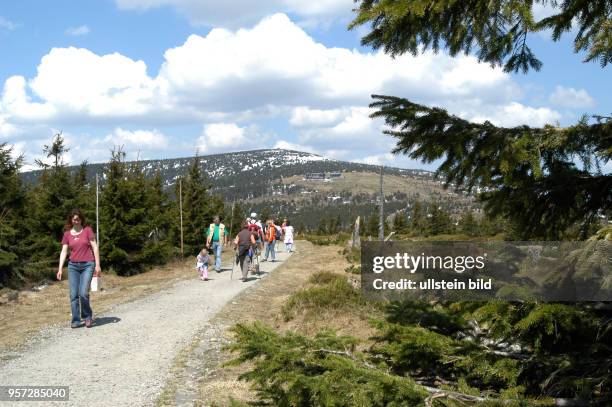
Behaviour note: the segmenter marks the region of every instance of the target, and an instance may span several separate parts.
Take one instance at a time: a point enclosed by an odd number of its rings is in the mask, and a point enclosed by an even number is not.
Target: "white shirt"
[[[293,226],[286,226],[284,230],[284,235],[285,235],[284,239],[284,243],[293,243],[293,235],[294,231]]]

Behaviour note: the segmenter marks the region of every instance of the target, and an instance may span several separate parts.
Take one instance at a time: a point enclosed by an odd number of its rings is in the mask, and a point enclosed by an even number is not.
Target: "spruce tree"
[[[163,182],[159,169],[153,179],[146,182],[146,203],[144,206],[146,210],[146,239],[142,251],[142,260],[148,264],[163,264],[172,256],[173,252],[172,242],[176,240],[172,234],[172,217],[171,205],[169,201],[168,194],[164,191]]]
[[[460,232],[465,234],[471,237],[479,236],[480,234],[478,223],[475,218],[471,210],[467,210],[462,216],[459,222],[459,228]]]
[[[31,211],[32,215],[25,220],[28,230],[28,235],[24,241],[28,251],[32,254],[31,261],[26,264],[26,273],[33,275],[41,275],[50,270],[57,260],[66,220],[69,213],[78,203],[73,183],[64,161],[64,155],[70,150],[65,144],[61,133],[55,135],[50,145],[44,145],[43,152],[52,162],[48,164],[37,158],[36,163],[43,170],[38,183],[28,194],[28,200],[31,205]]]
[[[127,166],[127,183],[126,188],[131,192],[128,198],[128,203],[126,215],[127,227],[127,236],[128,240],[125,249],[131,252],[140,253],[147,239],[150,232],[148,211],[150,210],[149,205],[149,195],[148,191],[149,185],[142,170],[140,161],[136,161]],[[138,261],[144,261],[139,258]]]
[[[373,213],[372,215],[368,217],[367,228],[366,226],[367,232],[367,234],[377,239],[378,238],[379,228],[379,218],[377,213]]]
[[[231,205],[228,203],[226,206],[226,210],[224,218],[224,223],[227,229],[229,234],[234,238],[240,230],[242,224],[246,219],[247,216],[245,211],[240,203],[237,202]]]
[[[131,193],[128,181],[128,170],[125,161],[125,153],[119,148],[111,151],[111,158],[104,172],[105,183],[101,196],[101,221],[100,232],[104,237],[101,241],[101,254],[104,267],[109,267],[120,275],[128,275],[136,273],[130,266],[128,252],[130,244],[128,233],[128,213],[131,200]]]
[[[393,219],[393,229],[396,233],[397,234],[402,234],[406,232],[407,227],[406,216],[403,211],[397,211],[394,216]]]
[[[438,171],[448,182],[472,191],[476,187],[486,188],[486,192],[480,195],[488,214],[510,218],[524,238],[559,239],[576,224],[580,227],[582,238],[586,238],[600,211],[608,211],[612,206],[612,175],[603,173],[601,169],[612,157],[612,119],[596,115],[594,123],[584,118],[577,124],[566,128],[517,126],[513,128],[497,127],[490,123],[471,123],[448,113],[443,109],[423,106],[398,97],[374,95],[374,117],[383,117],[392,130],[384,131],[398,140],[393,153],[402,153],[427,162],[443,159]],[[395,55],[410,52],[415,55],[430,47],[435,51],[444,46],[452,56],[461,52],[475,53],[479,60],[502,66],[508,71],[539,69],[541,64],[528,45],[527,38],[530,33],[551,28],[553,40],[557,40],[575,24],[575,51],[587,51],[586,61],[598,60],[604,68],[612,59],[612,42],[610,38],[610,18],[612,6],[609,0],[569,0],[555,3],[555,14],[540,21],[534,21],[533,8],[535,4],[548,5],[549,1],[472,0],[396,1],[362,0],[359,5],[357,18],[352,22],[351,28],[371,23],[371,31],[362,38],[362,43]]]
[[[419,236],[424,235],[426,231],[427,223],[427,219],[425,211],[420,201],[415,201],[412,207],[411,215],[410,220],[410,228],[413,234]]]
[[[74,206],[82,211],[92,226],[95,220],[95,184],[91,185],[88,181],[87,161],[83,161],[72,175],[72,179],[74,191]]]
[[[18,173],[24,159],[20,156],[16,158],[12,157],[12,148],[5,143],[0,143],[0,288],[10,285],[15,286],[18,282],[16,278],[21,272],[21,263],[19,259],[20,252],[19,247],[24,234],[23,219],[25,204],[25,192]]]
[[[449,214],[444,210],[437,205],[433,204],[429,206],[430,210],[429,214],[427,228],[427,234],[433,236],[452,233],[453,231],[453,226]]]
[[[427,49],[439,50],[444,49],[453,57],[462,53],[472,53],[481,61],[500,66],[507,72],[539,70],[542,64],[529,46],[529,36],[547,29],[552,33],[552,40],[557,41],[565,34],[574,36],[574,52],[586,51],[585,61],[598,61],[603,67],[612,62],[612,41],[610,37],[610,18],[612,7],[609,0],[567,0],[563,1],[535,0],[514,1],[510,0],[424,0],[406,1],[360,0],[356,9],[358,14],[349,27],[354,28],[370,23],[370,32],[363,36],[361,44],[383,50],[394,57],[408,52],[414,55]],[[534,11],[535,6],[546,6],[553,5],[554,14],[539,21],[535,20]],[[576,30],[572,30],[572,24],[576,24]]]
[[[261,210],[260,215],[259,213],[258,217],[261,221],[265,223],[267,220],[271,218],[271,216],[270,211],[268,207],[263,207]]]
[[[327,233],[328,222],[327,221],[325,218],[321,218],[318,225],[317,230],[317,234],[320,235],[326,235]]]
[[[183,206],[184,238],[185,249],[187,253],[193,253],[205,246],[207,228],[212,221],[214,216],[223,214],[224,205],[222,200],[216,196],[212,196],[209,192],[211,185],[201,171],[200,158],[196,155],[189,169],[187,176],[182,178]]]

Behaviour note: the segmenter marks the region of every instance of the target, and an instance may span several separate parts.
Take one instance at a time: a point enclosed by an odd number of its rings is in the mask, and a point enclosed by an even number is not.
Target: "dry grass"
[[[338,194],[344,192],[349,192],[354,195],[359,193],[372,194],[379,194],[380,178],[379,174],[371,172],[343,172],[344,178],[327,182],[310,180],[304,180],[302,175],[283,178],[282,183],[286,185],[292,184],[304,187],[307,191],[312,191],[312,194],[296,194],[275,196],[275,200],[284,202],[309,200],[314,196],[325,197],[332,194]],[[472,199],[456,193],[451,189],[445,189],[438,181],[420,179],[403,176],[385,174],[383,188],[386,196],[400,191],[409,195],[419,194],[420,200],[439,199],[443,196],[456,202],[468,202]],[[259,203],[269,200],[269,197],[258,197],[253,199],[251,203]],[[274,183],[281,183],[281,179],[276,179]]]
[[[1,290],[0,295],[0,349],[0,355],[8,350],[13,350],[24,345],[28,338],[35,336],[43,328],[50,325],[65,323],[67,327],[71,318],[70,309],[68,274],[64,268],[63,280],[59,282],[55,281],[39,292],[28,291]],[[94,313],[98,315],[106,312],[115,305],[135,300],[170,287],[180,280],[191,279],[196,277],[198,273],[194,270],[195,258],[187,258],[183,261],[176,261],[160,267],[156,267],[147,272],[129,277],[122,277],[102,272],[103,290],[98,292],[91,292],[90,297]],[[231,262],[230,251],[226,250],[223,257],[224,264]]]
[[[317,312],[298,312],[290,321],[286,321],[281,311],[291,295],[303,289],[316,286],[321,278],[328,280],[332,279],[328,272],[344,277],[349,277],[344,271],[349,264],[345,257],[341,254],[342,248],[338,246],[315,246],[305,241],[299,241],[297,245],[298,251],[283,265],[278,268],[270,277],[263,280],[251,290],[244,292],[224,308],[218,316],[219,322],[226,325],[230,323],[261,321],[281,332],[290,330],[310,336],[324,328],[336,330],[339,334],[350,335],[366,341],[375,332],[369,324],[367,319],[378,311],[370,306],[336,309],[321,309]],[[237,380],[238,376],[249,369],[249,364],[233,367],[217,366],[211,377],[205,380],[200,387],[200,400],[204,405],[227,406],[231,397],[236,400],[248,402],[254,400],[254,394],[247,383]],[[233,355],[225,353],[222,357],[228,361]],[[225,332],[228,340],[229,333]]]
[[[308,180],[304,180],[302,176],[294,176],[283,179],[285,185],[293,184],[301,186],[324,193],[333,192],[350,192],[354,194],[363,193],[378,193],[380,186],[380,175],[372,172],[343,172],[343,178],[328,182]],[[452,194],[458,196],[449,190],[445,190],[439,183],[429,180],[424,180],[402,176],[385,174],[383,188],[385,194],[392,194],[398,190],[407,194],[418,193],[428,196],[434,193],[439,193],[445,195]]]

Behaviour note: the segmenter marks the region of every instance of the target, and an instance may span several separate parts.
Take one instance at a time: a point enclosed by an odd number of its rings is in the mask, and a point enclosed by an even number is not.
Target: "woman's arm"
[[[96,240],[91,240],[90,243],[93,250],[95,261],[95,271],[94,276],[99,276],[101,272],[100,261],[99,250]]]
[[[62,275],[62,271],[65,260],[67,256],[68,249],[68,245],[63,243],[62,248],[62,249],[60,253],[60,257],[58,271],[56,275],[57,279],[61,280]]]

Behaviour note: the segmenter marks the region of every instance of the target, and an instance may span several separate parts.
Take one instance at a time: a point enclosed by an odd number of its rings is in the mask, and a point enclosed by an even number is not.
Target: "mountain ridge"
[[[257,193],[263,186],[267,188],[270,182],[277,179],[310,173],[348,172],[353,171],[378,173],[381,167],[376,165],[331,159],[312,153],[286,149],[257,149],[186,157],[129,161],[125,163],[132,164],[138,162],[147,178],[153,177],[157,171],[161,173],[165,188],[172,189],[179,177],[185,175],[196,156],[200,161],[200,168],[212,184],[212,190],[230,199],[241,199],[251,196],[266,195]],[[397,175],[433,179],[433,173],[425,170],[384,166],[383,173],[387,175]],[[107,163],[87,163],[87,181],[93,183],[96,174],[100,174],[100,181],[104,183],[104,173]],[[28,184],[35,184],[43,169],[21,172],[22,180]],[[248,191],[236,194],[231,191],[243,176],[251,179]],[[71,165],[66,167],[69,172],[74,173],[80,165]]]

